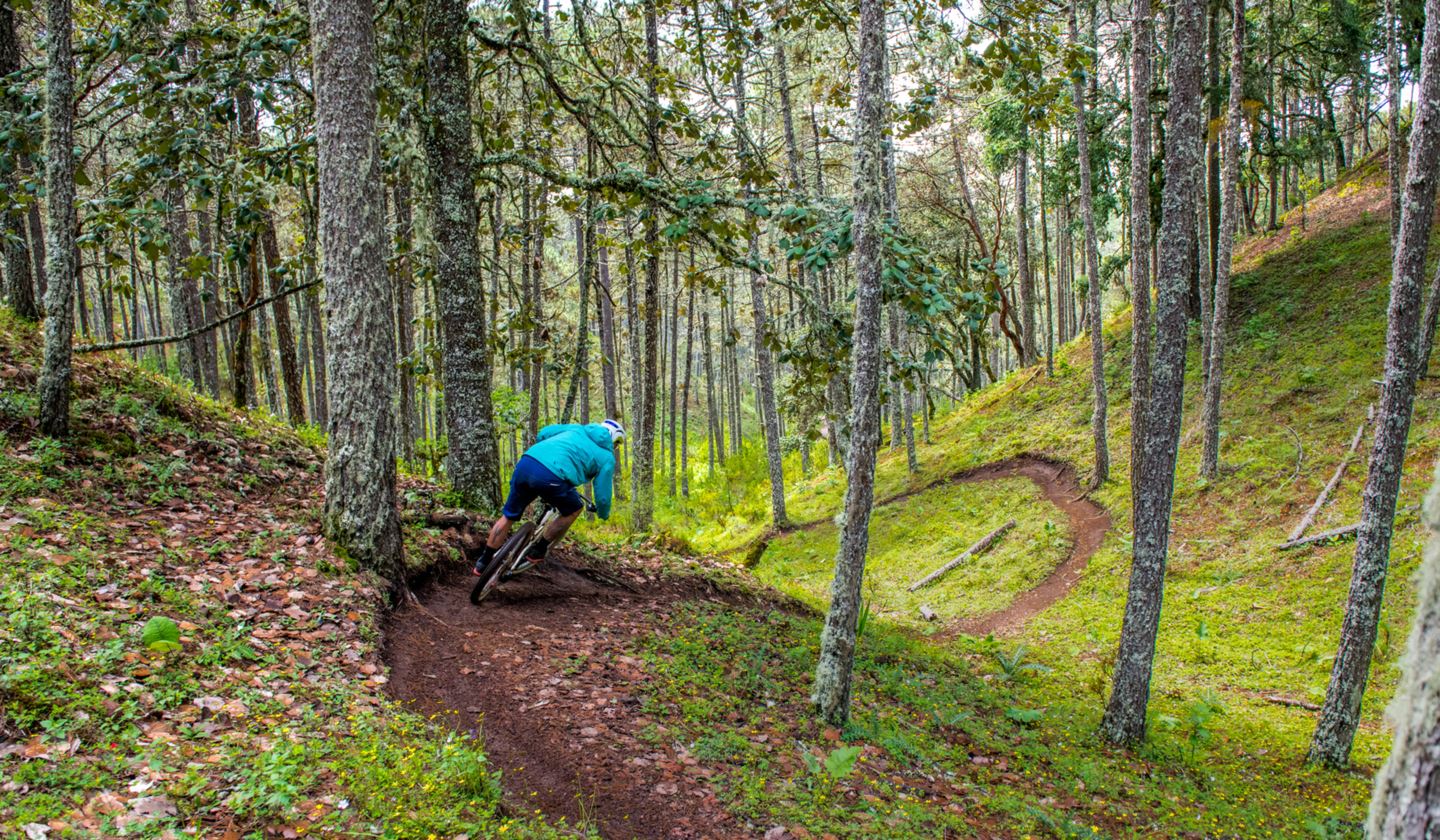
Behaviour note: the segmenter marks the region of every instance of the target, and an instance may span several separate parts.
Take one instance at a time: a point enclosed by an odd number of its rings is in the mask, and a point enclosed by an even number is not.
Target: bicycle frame
[[[498,575],[500,582],[504,582],[518,575],[535,567],[537,562],[529,560],[527,556],[530,547],[541,538],[550,524],[559,517],[559,511],[547,504],[533,531],[530,539],[516,549],[516,559],[510,563],[508,569],[502,569]]]

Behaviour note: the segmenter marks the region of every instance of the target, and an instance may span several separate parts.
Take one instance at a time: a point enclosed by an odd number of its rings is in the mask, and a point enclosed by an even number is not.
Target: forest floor
[[[668,737],[667,717],[645,709],[651,675],[635,648],[661,628],[674,622],[678,611],[711,605],[748,612],[806,612],[760,592],[716,587],[708,576],[674,577],[661,562],[647,566],[633,555],[620,563],[558,550],[558,561],[503,586],[479,610],[468,602],[471,580],[460,574],[428,590],[421,605],[395,612],[385,626],[385,659],[391,670],[390,692],[415,710],[471,734],[482,732],[490,761],[501,769],[508,794],[518,807],[535,807],[578,825],[594,825],[606,838],[729,837],[773,831],[772,838],[790,833],[784,826],[741,822],[724,808],[707,780],[716,775],[715,757]],[[1110,525],[1107,513],[1085,497],[1070,467],[1036,458],[1019,458],[958,474],[926,489],[1024,476],[1069,518],[1074,539],[1063,562],[1009,605],[990,614],[948,623],[943,634],[984,634],[1016,627],[1069,591]],[[920,490],[883,500],[881,506],[902,504]],[[786,538],[826,524],[822,521],[793,527]],[[598,562],[605,572],[597,576],[576,572]]]
[[[575,529],[590,545],[562,552],[545,572],[508,583],[480,610],[467,604],[465,577],[433,577],[418,601],[388,613],[382,584],[327,547],[319,534],[321,440],[219,405],[111,356],[78,360],[74,439],[64,443],[37,435],[34,424],[35,330],[0,313],[0,739],[0,833],[38,837],[545,837],[578,835],[728,837],[1357,837],[1371,776],[1389,745],[1381,717],[1412,604],[1421,533],[1410,513],[1440,449],[1440,384],[1421,383],[1381,633],[1351,773],[1302,766],[1349,581],[1347,543],[1274,550],[1333,470],[1374,394],[1384,330],[1387,225],[1373,198],[1384,176],[1372,167],[1309,204],[1305,220],[1240,248],[1220,482],[1198,482],[1197,377],[1189,378],[1172,551],[1152,696],[1151,738],[1137,751],[1110,750],[1093,736],[1105,695],[1128,571],[1128,324],[1123,311],[1105,330],[1114,475],[1084,499],[1077,489],[1089,461],[1088,344],[1076,341],[1057,352],[1054,377],[1023,370],[936,417],[913,475],[900,449],[881,455],[872,556],[849,726],[823,727],[808,705],[844,475],[787,465],[791,516],[813,524],[766,540],[751,570],[729,560],[766,531],[763,467],[753,441],[684,499],[661,499],[662,536],[644,541],[624,534],[624,515]],[[1020,524],[987,554],[920,593],[941,620],[920,620],[904,586],[1010,517]],[[445,537],[409,524],[406,551],[416,571],[455,568]],[[1364,463],[1354,464],[1314,531],[1355,520]],[[407,521],[420,521],[436,489],[406,478]]]

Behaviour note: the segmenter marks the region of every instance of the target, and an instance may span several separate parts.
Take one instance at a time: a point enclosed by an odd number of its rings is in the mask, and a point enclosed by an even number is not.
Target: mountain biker
[[[534,445],[527,449],[513,470],[508,497],[499,519],[494,524],[474,566],[474,574],[479,576],[509,535],[513,523],[522,518],[527,507],[537,497],[555,508],[559,514],[528,552],[527,558],[537,562],[544,559],[550,546],[563,536],[586,506],[575,488],[594,481],[595,510],[601,519],[608,519],[611,507],[614,472],[617,466],[613,448],[626,436],[622,424],[608,418],[601,423],[548,425],[539,431]]]

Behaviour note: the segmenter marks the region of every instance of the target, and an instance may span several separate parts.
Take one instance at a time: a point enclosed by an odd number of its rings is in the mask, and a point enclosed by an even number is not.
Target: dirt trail
[[[1073,543],[1069,555],[1038,585],[1018,595],[1010,605],[995,613],[952,623],[941,635],[942,639],[958,634],[983,635],[1018,629],[1039,612],[1066,596],[1080,577],[1111,526],[1111,517],[1104,507],[1085,496],[1072,466],[1035,457],[1023,456],[993,464],[957,476],[951,481],[968,483],[1020,476],[1028,478],[1038,486],[1046,499],[1062,511],[1070,521]]]
[[[764,834],[734,821],[705,782],[709,772],[669,737],[662,720],[644,713],[639,697],[649,676],[644,662],[627,655],[633,638],[657,625],[675,604],[696,600],[743,601],[695,581],[664,581],[610,569],[626,586],[600,585],[582,573],[584,562],[562,550],[543,572],[530,573],[502,586],[478,609],[467,601],[472,579],[465,575],[435,586],[424,600],[425,611],[409,608],[394,612],[385,629],[385,658],[391,667],[390,693],[423,714],[441,714],[454,729],[474,732],[483,726],[488,757],[502,771],[507,800],[513,809],[540,809],[552,817],[597,825],[605,838],[722,838]]]
[[[874,506],[876,510],[944,486],[1017,477],[1027,477],[1037,485],[1046,499],[1062,511],[1069,520],[1074,541],[1066,559],[1035,587],[1019,594],[1009,606],[991,614],[953,622],[934,638],[951,638],[959,634],[984,635],[1018,629],[1039,612],[1064,597],[1078,580],[1112,524],[1109,511],[1088,497],[1072,465],[1040,456],[1026,454],[961,471],[918,487],[877,500]],[[827,518],[797,524],[761,538],[762,543],[789,533],[811,530],[833,522]],[[737,551],[763,553],[763,543],[758,549],[753,544]]]
[[[404,608],[391,615],[385,630],[385,658],[391,667],[390,693],[422,713],[440,715],[455,729],[474,732],[483,726],[489,759],[503,772],[507,800],[514,809],[540,809],[552,817],[595,824],[605,838],[732,838],[764,835],[767,827],[742,824],[724,810],[707,781],[711,772],[670,737],[663,720],[647,714],[641,702],[650,676],[644,662],[628,655],[634,639],[651,630],[684,601],[709,600],[774,608],[775,604],[720,591],[697,577],[678,581],[624,566],[589,575],[583,558],[561,551],[542,573],[532,573],[505,584],[480,609],[469,605],[470,576],[458,576],[430,587],[422,609]],[[1012,630],[1069,592],[1111,526],[1104,508],[1085,497],[1072,467],[1042,458],[1024,456],[966,471],[880,502],[888,505],[937,486],[1023,476],[1035,482],[1049,501],[1069,516],[1074,543],[1070,554],[1045,580],[998,613],[949,625],[940,638]]]

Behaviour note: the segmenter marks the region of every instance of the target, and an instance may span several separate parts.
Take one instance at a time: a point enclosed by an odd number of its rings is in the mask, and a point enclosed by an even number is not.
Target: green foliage
[[[162,616],[155,616],[148,620],[142,629],[141,642],[148,650],[161,653],[179,650],[181,648],[179,627],[173,620]]]
[[[810,772],[830,784],[843,780],[853,772],[862,750],[860,746],[851,745],[836,748],[824,756],[823,761],[807,751],[802,751],[801,756]]]
[[[1011,653],[1007,654],[1002,650],[997,650],[992,654],[1000,670],[997,676],[1003,681],[1019,680],[1028,674],[1048,673],[1051,669],[1041,663],[1026,661],[1027,650],[1024,645],[1019,645]]]

